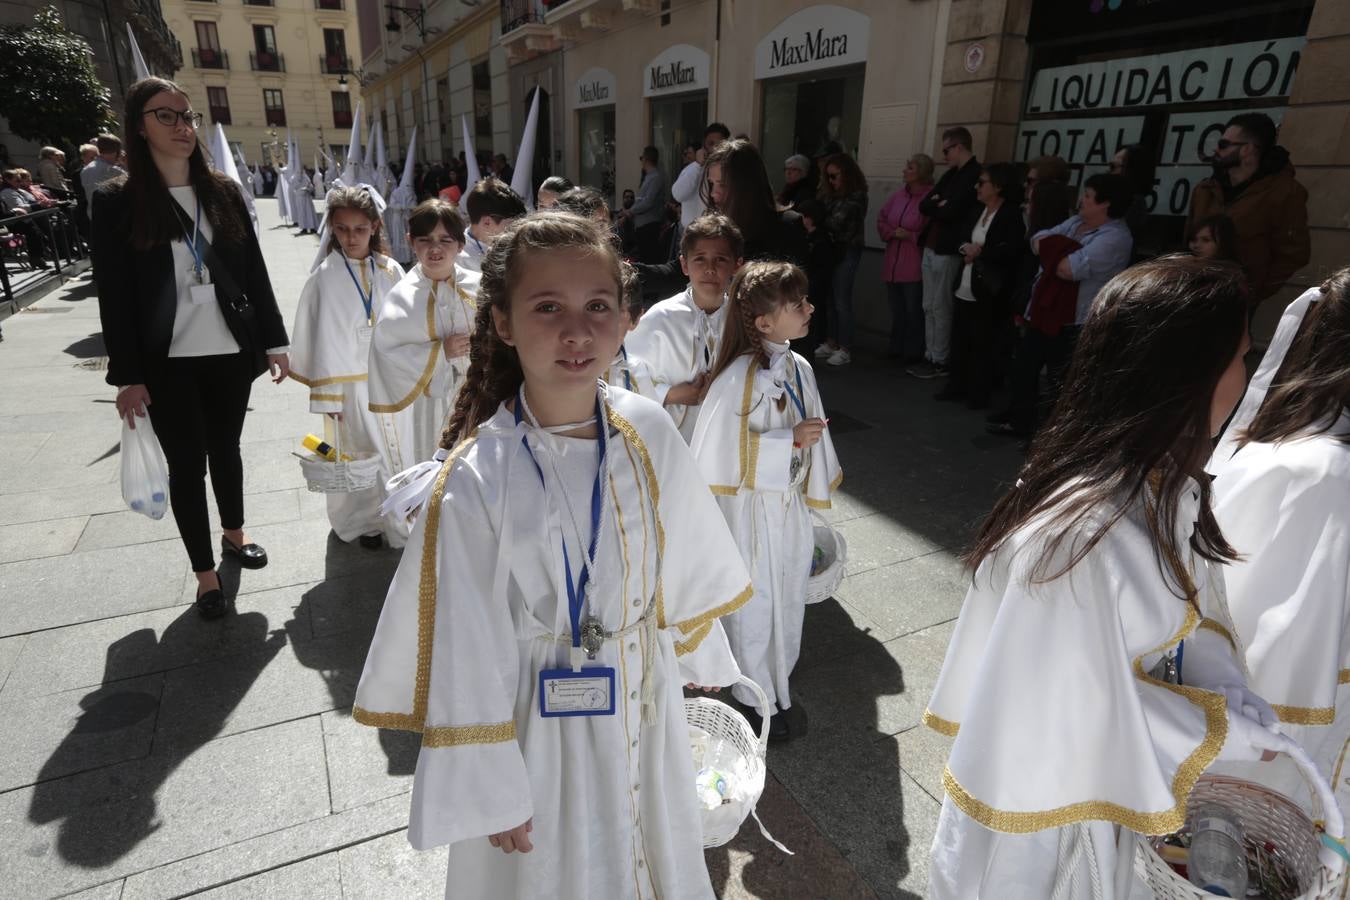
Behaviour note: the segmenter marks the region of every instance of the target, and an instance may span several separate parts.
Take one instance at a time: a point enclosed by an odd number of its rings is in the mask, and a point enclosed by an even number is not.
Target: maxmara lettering
[[[807,31],[799,42],[793,43],[790,36],[785,36],[773,42],[771,48],[770,69],[777,69],[786,66],[795,66],[846,55],[848,51],[848,36],[844,34],[826,36],[824,28],[817,28],[814,33]]]
[[[657,65],[650,68],[649,90],[662,90],[674,87],[694,84],[697,80],[695,67],[678,60],[674,60],[663,66]]]

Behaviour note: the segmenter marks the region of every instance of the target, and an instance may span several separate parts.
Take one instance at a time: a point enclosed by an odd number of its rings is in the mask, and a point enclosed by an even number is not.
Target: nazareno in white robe
[[[407,523],[380,515],[379,508],[385,494],[384,482],[416,462],[408,439],[410,411],[390,414],[370,412],[368,394],[368,347],[361,334],[368,322],[353,274],[370,294],[373,313],[380,297],[398,283],[404,274],[398,263],[377,253],[364,260],[346,260],[340,250],[333,250],[310,276],[302,291],[292,332],[290,377],[310,388],[310,411],[322,415],[324,440],[352,456],[377,454],[381,459],[379,484],[365,491],[326,494],[329,521],[339,538],[347,542],[365,534],[384,533],[391,546],[402,547],[408,532]],[[336,422],[328,413],[342,413],[342,422]]]
[[[666,416],[648,400],[608,387],[610,513],[599,548],[591,609],[615,637],[606,639],[596,661],[616,669],[616,716],[544,718],[538,714],[538,672],[567,665],[571,638],[561,541],[565,534],[574,577],[581,571],[580,529],[589,530],[590,493],[597,466],[596,441],[555,437],[516,424],[505,404],[444,462],[392,582],[359,684],[353,716],[364,724],[417,731],[423,736],[412,796],[409,841],[418,849],[450,844],[446,897],[466,900],[713,897],[703,853],[682,684],[728,685],[739,675],[718,620],[747,601],[749,578],[686,448]],[[486,836],[518,826],[532,819],[532,853],[505,855]],[[526,435],[550,484],[546,490],[522,443]],[[583,523],[574,529],[567,504],[581,508]]]
[[[290,194],[293,220],[300,229],[317,231],[319,223],[314,206],[314,187],[308,175],[302,169],[290,179],[291,190]]]
[[[1250,442],[1238,447],[1238,439],[1264,405],[1266,394],[1320,289],[1313,288],[1290,305],[1208,469],[1214,474],[1215,514],[1226,538],[1243,557],[1227,569],[1228,598],[1238,641],[1244,647],[1252,690],[1269,702],[1280,717],[1284,730],[1307,750],[1335,790],[1343,809],[1350,807],[1350,654],[1350,412],[1345,412],[1300,436],[1274,444]],[[1310,798],[1303,779],[1285,756],[1265,764],[1224,764],[1223,771],[1267,785],[1309,807]]]
[[[414,462],[432,460],[453,407],[454,399],[468,369],[468,356],[446,360],[442,340],[455,333],[472,333],[479,276],[455,266],[453,282],[432,282],[417,264],[383,298],[378,309],[370,355],[370,409],[377,412],[397,412],[411,408],[406,441],[412,448]]]
[[[1229,685],[1244,683],[1230,644],[1221,573],[1182,543],[1187,559],[1168,566],[1158,562],[1143,502],[1129,509],[1070,572],[1047,582],[1036,580],[1032,571],[1044,539],[1037,528],[1050,514],[1013,534],[975,573],[923,723],[955,739],[942,780],[946,792],[933,845],[928,896],[931,900],[1060,896],[1067,900],[1116,900],[1143,895],[1132,868],[1133,832],[1154,835],[1173,832],[1184,824],[1186,798],[1197,779],[1221,754],[1251,760],[1254,751],[1237,736],[1228,748],[1230,715],[1224,695],[1193,683],[1170,684],[1149,674],[1184,639],[1186,669],[1205,670]],[[1046,572],[1053,575],[1110,515],[1101,509],[1066,535]],[[1194,492],[1188,492],[1177,517],[1179,537],[1189,538],[1199,507]],[[1068,490],[1063,504],[1076,502]]]
[[[711,369],[716,360],[727,305],[725,301],[715,312],[705,312],[695,304],[691,287],[682,292],[657,303],[643,315],[625,341],[627,351],[647,366],[654,383],[657,402],[663,404],[671,387],[690,382]],[[701,406],[673,405],[664,406],[687,442],[692,439]]]
[[[713,381],[702,405],[691,446],[701,472],[722,510],[740,553],[750,570],[755,593],[750,602],[723,620],[728,639],[741,670],[764,689],[770,701],[769,715],[791,706],[789,677],[799,656],[807,586],[815,546],[810,508],[826,509],[843,476],[828,430],[810,450],[793,449],[792,429],[803,417],[788,396],[783,410],[764,393],[763,372],[754,356],[746,355],[737,359]],[[806,418],[825,416],[813,370],[800,355],[786,351],[782,374],[796,390],[796,373],[800,373]],[[734,690],[738,701],[756,707],[758,699],[741,685]]]

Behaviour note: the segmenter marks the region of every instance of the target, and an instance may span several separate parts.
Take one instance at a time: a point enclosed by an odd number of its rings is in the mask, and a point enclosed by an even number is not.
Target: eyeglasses
[[[952,142],[952,144],[947,144],[942,147],[942,152],[944,156],[960,145]]]
[[[827,179],[831,181],[835,181],[841,179],[841,173],[837,172],[827,172]]]
[[[1244,141],[1230,141],[1226,139],[1220,139],[1216,145],[1219,150],[1226,150],[1232,147],[1238,147],[1247,145],[1250,142]]]
[[[142,115],[153,114],[158,122],[167,127],[174,127],[180,119],[191,128],[195,129],[200,127],[204,116],[191,110],[180,111],[167,107],[160,107],[143,111]]]

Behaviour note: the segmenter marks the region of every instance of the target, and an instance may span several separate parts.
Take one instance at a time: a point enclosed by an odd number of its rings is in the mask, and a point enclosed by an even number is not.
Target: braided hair
[[[733,278],[728,294],[728,307],[717,358],[710,375],[713,380],[742,355],[752,354],[761,367],[769,366],[768,353],[764,347],[762,334],[756,326],[756,319],[760,316],[773,314],[786,305],[806,296],[808,291],[808,279],[801,269],[790,263],[778,261],[757,261],[745,265]],[[785,408],[786,398],[780,396],[778,403],[780,409]]]
[[[496,238],[482,260],[481,280],[477,301],[473,334],[470,340],[470,364],[440,445],[450,450],[496,412],[497,407],[519,389],[525,379],[516,350],[501,339],[492,312],[510,315],[511,292],[534,253],[550,250],[571,249],[593,254],[609,265],[618,293],[622,295],[624,281],[621,271],[621,258],[606,234],[591,221],[570,212],[545,210],[515,220]]]

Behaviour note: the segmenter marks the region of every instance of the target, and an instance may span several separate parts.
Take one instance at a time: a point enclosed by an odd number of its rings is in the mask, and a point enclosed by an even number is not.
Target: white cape
[[[417,265],[383,298],[377,312],[373,340],[370,350],[370,409],[375,412],[396,412],[413,407],[412,442],[417,462],[432,459],[468,365],[468,357],[446,360],[442,344],[444,338],[456,333],[472,333],[479,276],[455,267],[453,283],[433,283]]]
[[[482,259],[490,245],[479,240],[466,231],[463,248],[455,260],[456,267],[469,272],[480,273],[481,269]]]
[[[562,544],[564,533],[574,573],[581,553],[564,504],[589,496],[595,465],[596,442],[552,437],[516,425],[505,405],[452,453],[440,471],[390,588],[360,681],[353,716],[363,724],[421,732],[422,743],[413,790],[409,839],[416,848],[450,844],[447,895],[466,900],[653,896],[707,900],[713,896],[704,862],[687,723],[683,714],[682,683],[728,684],[739,675],[717,620],[747,601],[747,573],[682,441],[658,406],[621,390],[609,389],[610,510],[598,554],[591,610],[614,636],[605,640],[596,662],[616,669],[616,715],[545,719],[538,714],[538,672],[566,664],[570,630]],[[485,837],[528,821],[532,822],[533,853],[506,856]],[[521,440],[525,433],[544,471],[569,468],[568,482],[545,489]]]
[[[663,403],[671,387],[690,382],[715,364],[727,303],[712,313],[706,313],[697,306],[689,288],[682,292],[657,303],[644,314],[625,342],[629,352],[644,362],[651,372],[657,393],[656,400]],[[665,408],[686,440],[692,439],[699,412],[699,406],[667,405]]]
[[[765,715],[791,706],[789,678],[799,655],[814,541],[810,506],[829,508],[830,495],[843,478],[828,430],[817,444],[805,451],[793,447],[792,428],[804,418],[787,395],[783,410],[762,392],[755,376],[760,364],[748,354],[735,360],[710,386],[690,444],[704,480],[710,485],[750,572],[755,591],[752,600],[724,621],[733,653],[745,674],[764,688],[771,705]],[[796,373],[800,373],[807,418],[825,416],[811,366],[801,357],[792,353],[786,370],[796,391]],[[744,687],[736,687],[736,698],[747,705],[757,705],[756,697]]]

